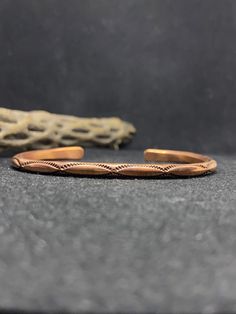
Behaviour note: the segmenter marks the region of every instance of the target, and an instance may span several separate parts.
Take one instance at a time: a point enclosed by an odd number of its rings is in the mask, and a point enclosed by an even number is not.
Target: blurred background
[[[236,88],[236,2],[229,0],[182,0],[176,1],[158,0],[22,0],[0,0],[0,106],[24,110],[43,109],[53,112],[88,117],[118,116],[133,123],[139,131],[129,149],[141,149],[148,147],[173,148],[215,153],[235,153],[236,112],[235,108]]]

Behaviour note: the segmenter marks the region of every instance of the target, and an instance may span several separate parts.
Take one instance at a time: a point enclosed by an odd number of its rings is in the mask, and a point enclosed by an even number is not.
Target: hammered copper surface
[[[217,162],[210,157],[190,152],[169,150],[153,149],[148,149],[144,151],[144,159],[149,162],[168,162],[166,163],[139,163],[141,164],[123,163],[85,162],[73,161],[83,159],[84,153],[84,149],[81,147],[65,147],[59,148],[24,152],[16,155],[11,159],[13,166],[22,170],[42,173],[63,173],[68,174],[92,176],[96,175],[112,176],[151,177],[186,176],[194,176],[216,172]]]

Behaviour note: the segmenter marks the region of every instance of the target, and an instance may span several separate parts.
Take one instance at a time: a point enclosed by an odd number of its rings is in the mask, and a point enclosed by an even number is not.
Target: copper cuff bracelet
[[[216,161],[209,157],[191,152],[169,150],[153,149],[148,149],[144,151],[144,159],[149,162],[175,162],[173,163],[139,163],[141,164],[123,163],[83,162],[74,161],[84,158],[84,149],[81,147],[64,147],[62,148],[58,148],[42,150],[29,151],[17,154],[11,160],[13,166],[19,169],[32,172],[45,173],[55,173],[79,175],[94,176],[114,176],[118,177],[122,176],[137,177],[157,177],[196,176],[215,172],[217,165]]]

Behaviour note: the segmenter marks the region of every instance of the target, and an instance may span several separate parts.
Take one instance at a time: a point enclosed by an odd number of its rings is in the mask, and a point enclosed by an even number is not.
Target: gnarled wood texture
[[[0,148],[1,150],[12,147],[38,149],[42,149],[60,146],[82,145],[85,146],[108,146],[116,148],[121,144],[130,140],[135,133],[135,129],[133,125],[120,119],[115,117],[109,118],[82,118],[73,116],[54,114],[44,111],[33,111],[27,112],[2,108],[0,108]]]

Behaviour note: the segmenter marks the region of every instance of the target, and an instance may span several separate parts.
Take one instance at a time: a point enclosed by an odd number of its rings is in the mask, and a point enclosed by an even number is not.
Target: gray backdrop
[[[37,313],[203,313],[236,313],[236,249],[235,245],[236,207],[236,164],[235,155],[225,155],[235,152],[236,36],[236,1],[219,0],[180,0],[176,1],[142,0],[0,0],[0,104],[13,108],[28,109],[45,109],[62,113],[86,116],[104,116],[117,115],[134,123],[139,131],[133,143],[118,153],[107,150],[88,150],[87,161],[141,161],[141,148],[149,146],[209,151],[219,164],[215,175],[189,179],[146,180],[86,178],[32,174],[13,170],[6,158],[0,158],[0,312]]]
[[[196,0],[163,1],[157,0],[28,0],[0,0],[0,106],[23,109],[44,109],[62,113],[86,116],[104,116],[117,115],[134,123],[139,131],[130,148],[138,148],[153,146],[227,153],[236,151],[234,134],[236,129],[235,125],[236,67],[236,1]]]

